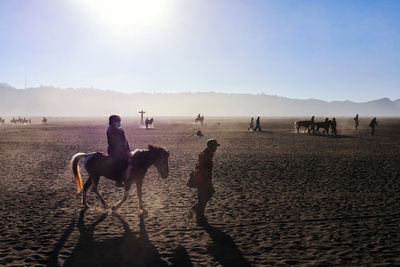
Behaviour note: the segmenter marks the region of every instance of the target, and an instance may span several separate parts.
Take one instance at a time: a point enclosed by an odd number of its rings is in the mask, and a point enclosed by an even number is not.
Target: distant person
[[[254,131],[258,131],[256,130],[258,129],[260,133],[262,131],[260,125],[260,118],[258,115],[256,122],[256,128],[255,126]]]
[[[356,131],[357,130],[359,125],[359,116],[357,113],[354,119],[355,127]]]
[[[207,220],[204,214],[207,203],[215,192],[212,182],[212,167],[213,165],[212,160],[218,146],[220,146],[215,139],[209,139],[207,142],[207,146],[199,155],[198,160],[195,167],[194,174],[194,179],[196,183],[198,191],[198,199],[197,203],[193,205],[191,209],[196,215],[197,222],[200,226],[206,224]]]
[[[107,130],[107,135],[108,147],[107,152],[110,157],[115,168],[115,173],[116,185],[120,187],[123,186],[123,182],[125,171],[127,166],[130,153],[130,148],[123,129],[121,127],[121,118],[117,115],[111,115],[109,118],[109,126]]]
[[[337,136],[337,123],[335,118],[333,118],[331,122],[331,127],[332,135]]]
[[[254,120],[252,116],[250,123],[249,124],[248,132],[250,129],[254,131]]]
[[[315,133],[315,120],[314,122],[315,117],[313,115],[310,120],[310,125],[308,131],[308,133],[311,133],[311,130],[314,135]]]
[[[203,135],[201,131],[199,129],[196,134],[197,136],[202,137]]]
[[[375,116],[371,121],[369,127],[371,127],[371,135],[372,137],[375,133],[375,126],[379,126],[377,121]]]

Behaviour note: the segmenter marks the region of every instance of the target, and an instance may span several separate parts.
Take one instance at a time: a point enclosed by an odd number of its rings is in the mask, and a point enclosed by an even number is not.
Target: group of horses
[[[10,120],[11,124],[16,125],[30,125],[31,123],[31,119],[27,119],[24,117],[25,118],[18,117],[18,119],[15,119],[14,117]]]
[[[10,121],[11,124],[14,125],[30,125],[32,122],[30,118],[29,119],[18,117],[17,119],[13,117]],[[1,117],[0,118],[0,124],[3,125],[5,124],[5,118]],[[41,121],[43,125],[44,124],[47,124],[47,118],[43,117]]]
[[[304,129],[303,133],[307,132],[309,134],[322,135],[326,135],[324,134],[330,135],[329,133],[329,129],[330,129],[332,125],[332,121],[327,118],[324,121],[320,122],[313,122],[312,120],[296,121],[294,122],[294,126],[297,131],[297,133],[300,133],[300,128],[303,127]],[[336,133],[336,129],[332,129],[335,135]],[[322,133],[321,134],[320,130],[323,129]]]

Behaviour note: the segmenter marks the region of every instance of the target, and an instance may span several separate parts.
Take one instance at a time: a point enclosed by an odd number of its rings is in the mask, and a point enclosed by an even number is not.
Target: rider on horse
[[[109,118],[109,126],[107,131],[108,151],[107,149],[108,154],[112,161],[115,168],[116,177],[115,177],[117,181],[116,186],[123,186],[123,181],[125,170],[127,166],[130,153],[130,148],[123,129],[121,127],[121,118],[117,115],[111,115]]]

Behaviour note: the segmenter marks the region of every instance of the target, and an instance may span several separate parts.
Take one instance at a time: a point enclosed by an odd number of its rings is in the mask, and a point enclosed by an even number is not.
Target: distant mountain
[[[130,115],[138,115],[138,111],[144,109],[148,116],[158,115],[177,116],[193,116],[199,113],[209,116],[328,116],[353,116],[357,113],[363,116],[396,117],[400,116],[400,100],[392,101],[387,98],[361,103],[357,103],[349,101],[335,101],[329,102],[313,99],[303,100],[260,94],[194,93],[132,93],[128,94],[94,89],[62,89],[51,87],[44,87],[21,89],[16,89],[6,84],[0,83],[0,116],[106,116],[111,114]]]
[[[12,88],[9,84],[5,83],[1,83],[0,81],[0,88]]]
[[[400,109],[400,99],[396,99],[398,100],[393,101],[395,105],[397,105]]]

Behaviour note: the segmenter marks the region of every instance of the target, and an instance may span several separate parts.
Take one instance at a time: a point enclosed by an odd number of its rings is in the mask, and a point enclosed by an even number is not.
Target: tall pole
[[[138,112],[141,114],[141,124],[143,125],[144,124],[143,121],[143,114],[146,113],[146,111],[145,113],[142,109],[141,111]]]

